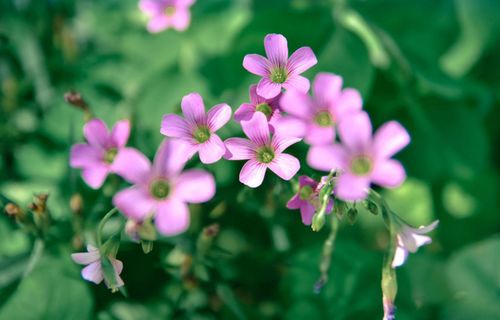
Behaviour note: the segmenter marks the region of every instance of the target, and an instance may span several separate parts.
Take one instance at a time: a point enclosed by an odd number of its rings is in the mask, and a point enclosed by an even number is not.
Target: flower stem
[[[117,208],[113,208],[103,217],[98,226],[97,233],[97,242],[98,248],[101,248],[102,246],[102,233],[104,226],[111,217],[118,211]]]
[[[316,283],[314,287],[314,292],[319,293],[322,287],[327,283],[328,279],[328,273],[330,269],[331,263],[331,259],[333,252],[336,238],[339,226],[339,222],[337,217],[331,216],[331,228],[330,233],[328,237],[324,243],[322,251],[322,255],[320,263],[319,268],[321,275],[319,279]]]

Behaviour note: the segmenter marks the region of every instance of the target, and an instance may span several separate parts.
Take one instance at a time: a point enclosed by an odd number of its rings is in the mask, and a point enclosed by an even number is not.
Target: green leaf
[[[31,274],[23,280],[17,289],[4,305],[0,311],[0,319],[21,319],[25,320],[52,319],[90,319],[91,312],[93,308],[93,301],[89,290],[83,279],[79,276],[77,267],[70,261],[69,256],[53,257],[45,257]]]
[[[246,318],[231,288],[228,286],[224,284],[218,284],[216,288],[217,294],[226,305],[233,313],[238,319],[246,319]]]

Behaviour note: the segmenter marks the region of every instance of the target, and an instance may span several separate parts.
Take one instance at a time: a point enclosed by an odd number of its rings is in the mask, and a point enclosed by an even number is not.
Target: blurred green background
[[[179,237],[159,240],[152,253],[144,256],[139,245],[125,241],[117,257],[126,265],[123,274],[128,293],[127,298],[83,281],[69,256],[81,243],[72,241],[75,217],[69,208],[70,197],[77,192],[83,195],[84,240],[89,241],[100,217],[111,208],[110,199],[117,187],[127,184],[111,178],[101,191],[91,191],[68,165],[69,145],[82,139],[83,114],[64,103],[63,93],[73,88],[81,92],[96,114],[111,124],[118,119],[132,118],[133,132],[129,143],[151,157],[162,138],[159,129],[162,114],[180,111],[181,96],[194,91],[200,92],[208,106],[227,101],[234,110],[248,99],[248,86],[259,80],[241,67],[245,53],[263,53],[263,37],[268,33],[283,33],[288,39],[290,52],[302,46],[312,47],[320,63],[305,74],[311,78],[320,71],[342,74],[346,85],[359,89],[376,126],[393,118],[403,123],[412,135],[412,144],[399,155],[408,172],[408,181],[399,189],[382,192],[400,215],[415,226],[441,220],[432,244],[414,253],[398,271],[397,319],[500,319],[500,206],[499,202],[500,126],[500,0],[314,0],[198,0],[192,9],[192,24],[185,33],[169,31],[153,35],[145,31],[145,21],[134,0],[0,0],[0,194],[26,207],[35,192],[50,192],[49,207],[54,221],[44,245],[27,235],[5,213],[0,218],[0,319],[382,319],[380,273],[387,235],[380,218],[361,211],[356,225],[342,224],[333,258],[329,282],[318,295],[314,293],[322,245],[329,231],[315,233],[301,224],[299,213],[283,207],[293,192],[291,185],[269,176],[258,190],[245,189],[236,178],[242,163],[223,161],[206,168],[215,174],[219,192],[209,204],[191,207],[193,222],[189,232]],[[204,259],[196,259],[196,240],[202,228],[214,222],[221,226],[213,251]],[[301,158],[302,173],[313,173],[304,160],[307,148],[303,144],[290,149]],[[241,131],[233,122],[220,132],[224,139]],[[111,229],[122,221],[120,216],[110,223]],[[188,166],[201,166],[194,160]]]

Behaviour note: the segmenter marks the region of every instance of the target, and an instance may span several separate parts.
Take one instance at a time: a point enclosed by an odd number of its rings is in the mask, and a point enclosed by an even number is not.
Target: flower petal
[[[247,121],[251,119],[256,110],[254,105],[246,103],[244,103],[235,111],[234,115],[234,119],[239,122],[242,121]]]
[[[136,186],[134,186],[118,192],[113,198],[113,204],[126,216],[137,221],[142,221],[149,215],[153,213],[155,209],[155,201],[149,193],[147,189]]]
[[[264,45],[267,56],[272,66],[286,66],[288,58],[288,48],[287,39],[283,35],[279,34],[267,34],[264,40]]]
[[[91,188],[96,189],[100,188],[104,182],[107,176],[110,171],[110,168],[104,164],[95,164],[97,165],[90,166],[83,168],[82,173],[82,178]]]
[[[346,145],[349,150],[353,152],[364,153],[371,152],[370,148],[372,131],[372,127],[370,119],[366,112],[359,112],[346,117],[340,122],[338,126],[339,134],[343,144]]]
[[[269,61],[264,57],[260,55],[256,54],[247,54],[244,58],[243,62],[243,66],[245,69],[253,74],[260,76],[264,76],[268,75],[269,71],[268,72],[269,66]]]
[[[185,96],[184,96],[181,102],[181,107],[184,115],[186,119],[190,122],[194,124],[201,124],[205,123],[206,117],[205,112],[205,108],[204,103],[200,94],[196,93],[191,93]]]
[[[341,122],[343,118],[349,114],[357,112],[362,110],[362,106],[363,102],[360,94],[358,90],[348,88],[343,90],[338,98],[331,107],[331,111],[336,115],[338,122]]]
[[[255,188],[261,185],[264,179],[265,174],[266,170],[266,166],[254,160],[250,160],[245,163],[240,172],[239,179],[240,182],[252,188]]]
[[[152,33],[157,33],[162,31],[169,27],[171,23],[169,19],[164,15],[160,13],[153,16],[151,18],[147,26],[148,31]]]
[[[311,225],[312,221],[312,219],[315,213],[315,209],[313,205],[308,202],[304,202],[300,208],[300,210],[302,222],[305,225]]]
[[[317,170],[325,171],[329,171],[333,169],[341,171],[346,169],[346,165],[348,156],[346,151],[342,145],[336,144],[331,145],[326,145],[312,146],[309,150],[307,157],[307,162],[309,166]]]
[[[174,29],[178,31],[182,31],[186,30],[190,23],[191,18],[191,14],[189,10],[187,8],[183,8],[178,6],[175,13],[171,18],[171,23]]]
[[[275,134],[272,139],[272,144],[278,154],[282,152],[290,146],[301,141],[301,138],[299,138],[291,136],[286,136],[279,134]]]
[[[306,93],[309,91],[310,85],[310,81],[306,78],[302,76],[296,75],[291,75],[283,85],[283,87],[287,90],[296,90],[300,92]]]
[[[343,200],[350,201],[356,201],[365,199],[367,195],[368,189],[370,185],[370,181],[368,177],[364,176],[357,176],[352,174],[348,172],[345,172],[339,176],[335,189],[335,195],[339,198]]]
[[[205,142],[199,145],[199,153],[200,161],[205,164],[210,164],[214,163],[218,161],[223,157],[226,152],[226,148],[224,143],[222,141],[219,136],[215,134],[211,134],[211,137]]]
[[[165,201],[159,204],[157,212],[155,219],[155,223],[158,230],[161,234],[168,236],[174,236],[183,232],[187,230],[189,226],[190,222],[190,216],[188,206],[184,203],[177,200],[170,199],[172,200]]]
[[[82,276],[84,280],[90,281],[96,284],[100,284],[102,282],[103,278],[103,274],[100,259],[99,261],[92,263],[83,269],[81,273]]]
[[[111,167],[113,172],[114,172],[129,182],[135,184],[144,182],[150,177],[151,173],[151,164],[148,158],[139,151],[134,148],[122,148],[117,154],[115,158]]]
[[[230,106],[226,104],[218,104],[210,109],[207,114],[207,122],[209,129],[213,132],[217,131],[222,127],[230,120],[232,111]]]
[[[70,153],[70,166],[74,168],[80,168],[89,166],[93,166],[99,164],[103,162],[104,154],[104,149],[94,147],[87,144],[77,144],[72,146]]]
[[[270,143],[270,134],[269,127],[266,116],[262,113],[259,112],[254,114],[252,118],[248,121],[242,121],[241,125],[244,132],[250,139],[252,141],[258,146],[264,145]]]
[[[72,259],[75,263],[83,265],[87,265],[100,260],[100,255],[98,251],[94,251],[90,252],[86,252],[70,254]]]
[[[112,129],[111,134],[111,140],[113,144],[114,147],[123,147],[126,145],[129,138],[130,132],[130,124],[129,120],[123,120],[116,122],[116,123]]]
[[[230,138],[225,140],[226,152],[224,158],[228,160],[246,160],[252,158],[255,154],[254,147],[254,143],[248,139],[240,138]]]
[[[138,5],[140,10],[146,13],[152,14],[159,13],[163,10],[163,8],[162,3],[156,0],[140,0],[139,4]]]
[[[268,164],[269,169],[279,176],[281,178],[285,180],[290,180],[297,173],[300,168],[300,164],[299,160],[295,157],[288,154],[278,154],[272,162]]]
[[[105,123],[100,119],[95,119],[88,121],[84,126],[84,135],[86,139],[90,145],[98,147],[105,148],[109,146],[109,138],[108,129]]]
[[[315,99],[320,103],[318,104],[326,106],[329,105],[333,102],[340,96],[342,87],[343,81],[342,77],[331,73],[319,73],[315,78],[313,84],[313,91]]]
[[[317,64],[317,59],[311,48],[307,47],[301,47],[294,52],[289,58],[287,68],[291,74],[300,74],[309,69],[313,66]]]
[[[326,127],[322,127],[312,122],[308,127],[307,133],[304,139],[305,142],[311,145],[324,145],[333,143],[335,139],[335,131],[333,126]]]
[[[280,105],[282,110],[290,114],[299,118],[306,119],[310,119],[313,117],[313,113],[316,108],[310,96],[303,92],[295,90],[290,90],[285,92],[280,100]]]
[[[179,138],[183,138],[187,139],[192,137],[192,126],[183,118],[178,115],[174,114],[168,114],[163,116],[160,132],[164,135],[168,137]]]
[[[177,139],[165,139],[159,147],[156,153],[153,165],[154,174],[160,176],[167,177],[174,176],[181,172],[189,158],[192,154],[191,145],[187,142]]]
[[[374,169],[371,175],[371,178],[374,183],[380,186],[389,188],[393,188],[397,187],[403,183],[406,177],[406,174],[404,168],[401,163],[395,160],[389,159],[391,160],[383,160],[379,161],[375,164]]]
[[[387,158],[392,156],[399,151],[409,144],[410,140],[410,136],[406,130],[402,125],[395,121],[390,121],[381,126],[376,132],[374,136],[374,152],[377,158]]]
[[[297,118],[292,116],[286,116],[278,119],[273,123],[274,131],[275,129],[275,134],[285,136],[299,137],[300,138],[304,137],[307,131],[307,122],[302,119]]]
[[[300,199],[300,197],[298,193],[297,193],[287,202],[286,207],[289,209],[299,209],[304,201],[305,200]]]
[[[203,170],[193,169],[184,172],[179,176],[174,188],[175,196],[179,198],[182,202],[195,203],[201,203],[206,202],[213,198],[216,189],[215,182],[213,175]]]
[[[415,233],[420,234],[424,234],[433,231],[437,226],[439,224],[439,220],[434,220],[430,225],[426,226],[420,226],[419,228],[415,229],[414,230]]]
[[[406,260],[408,255],[408,251],[403,248],[399,246],[397,246],[396,250],[392,263],[392,268],[395,268],[400,266],[403,265]]]
[[[280,84],[271,82],[267,77],[263,77],[259,82],[257,86],[257,94],[264,98],[269,99],[271,99],[279,95],[281,92],[282,85]]]

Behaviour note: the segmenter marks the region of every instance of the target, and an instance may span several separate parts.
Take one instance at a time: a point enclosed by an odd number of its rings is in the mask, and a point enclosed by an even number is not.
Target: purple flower
[[[422,226],[418,228],[413,228],[409,226],[404,222],[397,219],[396,217],[395,223],[397,230],[397,247],[392,264],[393,268],[401,266],[405,261],[407,257],[409,252],[415,253],[419,247],[432,242],[431,237],[424,235],[430,232],[436,228],[439,222],[438,220],[434,221],[434,222],[427,226]]]
[[[307,154],[307,161],[310,166],[318,170],[329,171],[333,169],[337,170],[341,173],[338,179],[334,190],[337,197],[344,200],[353,201],[365,199],[371,182],[381,186],[391,188],[399,186],[405,180],[406,174],[401,163],[390,158],[396,153],[403,148],[411,141],[407,132],[398,122],[392,121],[385,124],[379,128],[372,138],[372,126],[368,115],[364,112],[359,112],[344,118],[338,125],[339,134],[343,144],[312,146]]]
[[[310,86],[309,79],[299,75],[304,72],[316,64],[317,60],[311,48],[307,47],[299,48],[288,58],[288,47],[286,38],[280,34],[268,34],[264,40],[264,45],[267,58],[257,54],[249,54],[244,57],[243,63],[243,67],[250,72],[254,74],[262,77],[257,86],[257,94],[267,99],[275,97],[280,94],[282,88],[289,89],[295,89],[302,92],[307,92]]]
[[[260,112],[264,114],[268,121],[271,126],[278,120],[280,116],[279,99],[281,98],[281,94],[273,98],[269,99],[264,98],[257,94],[256,85],[252,85],[249,90],[250,103],[244,103],[235,111],[234,116],[235,120],[239,122],[243,121],[247,121],[251,119],[256,112]]]
[[[348,115],[358,112],[362,109],[362,98],[357,90],[349,88],[342,90],[342,78],[336,75],[327,73],[320,73],[316,77],[313,83],[313,92],[315,96],[311,97],[306,93],[294,90],[290,90],[285,93],[280,102],[282,110],[287,112],[294,121],[292,122],[286,117],[280,120],[279,129],[289,133],[301,127],[303,131],[300,137],[305,136],[305,142],[312,145],[325,144],[332,143],[335,139],[335,130],[334,125],[340,122]]]
[[[70,154],[70,166],[74,168],[82,168],[82,177],[89,186],[95,189],[101,187],[106,178],[109,173],[117,173],[117,168],[122,165],[117,162],[117,156],[125,150],[134,150],[130,148],[125,147],[128,140],[130,131],[130,125],[128,120],[118,121],[110,133],[105,123],[99,119],[93,119],[84,124],[84,135],[87,141],[87,144],[77,144],[72,146]]]
[[[240,173],[239,178],[240,182],[250,187],[255,188],[262,184],[267,167],[284,180],[289,180],[296,174],[300,167],[298,159],[288,154],[282,153],[289,146],[300,141],[301,139],[293,137],[275,135],[271,138],[266,116],[259,112],[254,114],[251,120],[241,122],[243,130],[246,135],[250,140],[242,138],[230,138],[225,141],[227,150],[225,158],[231,160],[248,160],[243,167]]]
[[[184,31],[189,25],[191,17],[191,14],[189,10],[191,5],[196,1],[194,0],[141,0],[139,3],[139,7],[150,19],[147,28],[149,32],[156,33],[169,28],[173,28],[179,31]]]
[[[209,200],[215,195],[215,182],[213,176],[204,170],[194,169],[181,172],[187,160],[186,153],[188,146],[177,140],[165,140],[159,148],[156,154],[153,165],[144,155],[138,152],[129,152],[120,154],[119,157],[125,157],[128,165],[120,168],[121,175],[128,181],[135,185],[117,193],[113,199],[113,204],[129,218],[141,222],[151,216],[155,217],[155,223],[158,230],[164,235],[171,236],[184,232],[189,226],[190,217],[187,203],[201,203]]]
[[[119,260],[112,257],[106,257],[110,261],[114,271],[115,281],[113,288],[111,286],[108,282],[104,276],[102,264],[101,260],[102,260],[101,254],[97,248],[91,245],[87,245],[87,252],[81,253],[75,253],[71,255],[74,262],[83,265],[87,266],[82,270],[81,274],[84,279],[88,281],[94,282],[96,284],[100,284],[104,280],[108,288],[115,289],[124,285],[124,283],[120,276],[123,269],[123,263]]]
[[[302,221],[305,225],[310,225],[317,206],[319,206],[319,201],[318,196],[320,190],[324,184],[323,181],[319,183],[311,178],[307,176],[299,176],[299,189],[297,193],[290,199],[286,205],[288,209],[300,209]],[[326,210],[329,215],[330,212],[333,205],[333,201],[330,201]]]
[[[175,114],[168,114],[163,117],[161,128],[161,133],[166,136],[180,139],[186,142],[189,146],[187,151],[190,157],[198,152],[202,163],[208,164],[213,163],[221,159],[226,150],[225,146],[220,138],[215,132],[227,123],[231,116],[231,108],[226,104],[219,104],[213,107],[206,114],[204,104],[201,96],[196,93],[192,93],[183,97],[181,104],[182,109],[185,119]]]

